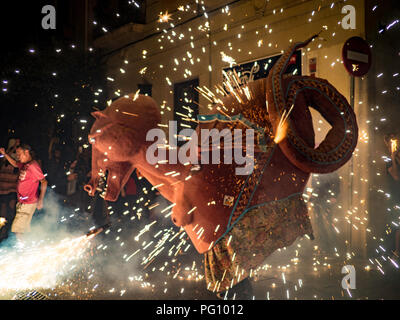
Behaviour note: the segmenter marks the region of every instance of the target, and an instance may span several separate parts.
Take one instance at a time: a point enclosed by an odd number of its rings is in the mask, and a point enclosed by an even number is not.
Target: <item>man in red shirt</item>
[[[16,233],[17,240],[21,241],[23,234],[30,231],[30,225],[34,212],[43,208],[43,200],[46,192],[47,182],[39,165],[32,157],[32,150],[30,146],[22,143],[16,150],[17,157],[19,161],[16,161],[6,153],[4,148],[0,148],[0,153],[9,161],[12,166],[19,168],[19,177],[17,187],[17,196],[16,215],[10,231]],[[38,196],[39,182],[41,183],[40,193]]]

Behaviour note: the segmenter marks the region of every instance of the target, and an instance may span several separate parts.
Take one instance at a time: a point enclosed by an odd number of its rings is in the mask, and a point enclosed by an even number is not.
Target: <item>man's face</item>
[[[19,147],[16,151],[17,156],[18,160],[22,163],[26,163],[30,161],[31,159],[30,155],[28,150],[24,150],[20,148]]]

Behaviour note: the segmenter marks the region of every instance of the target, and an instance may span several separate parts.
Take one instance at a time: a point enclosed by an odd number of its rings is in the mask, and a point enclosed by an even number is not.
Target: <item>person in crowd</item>
[[[94,222],[97,227],[100,227],[105,225],[110,224],[110,215],[109,204],[104,198],[104,190],[106,185],[106,181],[105,177],[104,177],[100,179],[99,184],[99,192],[96,192],[96,194],[91,203],[92,203],[91,208],[92,206],[93,220]]]
[[[50,186],[55,186],[54,190],[58,195],[62,196],[66,196],[67,180],[66,169],[65,162],[62,156],[61,148],[55,148],[55,149],[51,158],[49,161],[47,170],[48,176],[47,176]]]
[[[390,155],[390,159],[386,163],[386,172],[387,172],[389,188],[394,207],[400,207],[400,145],[400,141],[399,136],[395,133],[391,133],[384,136],[384,142],[387,148]],[[392,224],[390,224],[391,235],[393,236],[392,245],[394,249],[394,253],[398,256],[400,256],[400,230],[398,226],[397,228]],[[398,212],[396,209],[394,212]]]
[[[90,178],[91,168],[91,152],[90,148],[85,148],[79,147],[78,155],[75,161],[73,161],[70,167],[70,172],[73,176],[69,179],[76,179],[76,194],[75,198],[82,212],[88,212],[88,207],[90,202],[90,198],[84,190],[84,185],[86,185]]]
[[[15,213],[16,195],[18,175],[15,169],[3,156],[0,160],[0,221],[1,219],[0,228],[0,241],[1,241],[7,238],[12,223],[14,218]],[[11,155],[14,160],[16,159],[16,149],[19,144],[19,139],[10,139],[8,144],[7,153]]]
[[[138,198],[138,190],[137,181],[136,168],[135,171],[132,173],[123,189],[121,191],[121,195],[123,199],[124,203],[128,204],[128,206],[129,210],[133,210],[132,209],[135,205]]]
[[[17,159],[16,152],[17,148],[19,147],[21,143],[19,138],[11,138],[9,141],[7,151],[6,149],[7,154],[9,154],[12,158],[16,160]]]
[[[4,148],[0,148],[0,152],[11,165],[19,169],[19,175],[17,185],[17,197],[16,214],[10,230],[16,235],[18,241],[22,243],[25,233],[30,231],[30,226],[33,215],[37,209],[42,210],[44,198],[46,192],[47,182],[41,168],[38,163],[34,158],[34,153],[31,147],[26,144],[21,144],[16,148],[17,160],[14,160],[6,151]],[[40,185],[40,193],[39,190],[39,183]]]
[[[83,148],[79,146],[78,150],[77,155],[66,162],[67,174],[67,179],[66,194],[69,198],[74,197],[76,203],[76,201],[80,202],[79,199],[75,199],[75,198],[79,196],[79,184],[82,180],[82,163],[81,163]]]
[[[50,140],[48,150],[48,159],[50,160],[52,159],[54,154],[55,154],[55,149],[59,144],[60,140],[59,137],[53,136],[55,137],[51,137]]]

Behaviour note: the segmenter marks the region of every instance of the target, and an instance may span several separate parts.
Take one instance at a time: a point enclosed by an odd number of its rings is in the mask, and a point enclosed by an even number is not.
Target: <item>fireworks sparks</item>
[[[81,261],[89,246],[89,242],[96,234],[88,236],[84,236],[72,239],[65,239],[59,243],[52,245],[34,244],[31,246],[27,246],[20,251],[13,251],[1,255],[0,264],[0,290],[4,291],[11,290],[21,290],[35,288],[50,288],[56,286],[58,282],[76,268],[78,263]]]
[[[139,72],[139,74],[144,75],[146,73],[147,69],[147,67],[142,68]]]
[[[235,63],[236,65],[236,63],[235,59],[227,55],[223,52],[221,52],[222,60],[223,61],[229,63],[230,67],[232,67]]]
[[[398,143],[397,139],[391,139],[391,152],[393,153],[397,152],[398,148]]]
[[[168,23],[171,19],[172,21],[172,15],[167,12],[169,11],[167,11],[164,13],[160,12],[159,16],[159,20],[157,20],[161,23]]]
[[[199,4],[195,9],[189,5],[179,5],[175,20],[181,20],[177,15],[199,9],[202,14],[201,22],[196,22],[186,28],[176,28],[172,26],[167,30],[163,30],[161,35],[156,37],[155,44],[159,45],[160,52],[156,51],[154,43],[142,43],[138,56],[146,59],[146,67],[139,66],[135,71],[136,76],[139,69],[139,75],[153,78],[155,74],[167,84],[169,94],[177,78],[190,78],[197,74],[196,66],[203,66],[206,71],[210,70],[212,74],[219,72],[217,67],[206,59],[212,47],[218,48],[223,62],[228,63],[231,68],[237,63],[231,55],[241,59],[245,48],[240,43],[251,33],[243,28],[235,33],[235,27],[222,22],[221,26],[226,35],[231,34],[231,42],[215,41],[210,41],[210,48],[206,45],[198,45],[195,32],[206,33],[210,32],[209,15]],[[47,246],[33,248],[31,254],[24,253],[20,258],[13,256],[16,260],[13,265],[15,270],[9,269],[1,259],[0,264],[0,269],[7,277],[0,280],[0,288],[17,289],[32,287],[44,287],[49,288],[55,285],[58,277],[68,275],[68,266],[72,267],[81,261],[89,245],[89,238],[81,237],[51,246]],[[137,247],[130,247],[130,251],[125,253],[123,261],[132,263],[136,259],[140,259],[147,271],[152,268],[158,259],[162,261],[163,266],[154,268],[154,272],[163,272],[164,278],[182,279],[187,280],[200,279],[202,271],[194,270],[189,275],[185,275],[185,268],[181,266],[173,269],[174,264],[179,264],[179,260],[170,259],[189,249],[185,238],[185,234],[182,230],[178,232],[160,227],[154,221],[141,229],[134,237]],[[206,104],[211,103],[207,107],[212,111],[214,103],[220,105],[218,111],[226,115],[232,113],[222,103],[222,98],[228,94],[232,94],[240,104],[252,99],[251,93],[245,81],[234,70],[230,73],[223,71],[223,85],[215,85],[216,90],[212,91],[202,84],[197,89]],[[352,230],[361,234],[363,229],[368,222],[362,213],[367,210],[363,207],[364,202],[360,201],[359,206],[353,205],[348,208],[340,201],[325,204],[330,208],[334,208],[338,217],[330,227],[339,236],[345,237],[346,229],[342,227],[341,223],[349,225]],[[299,258],[301,250],[305,251],[307,240],[296,243],[305,245],[296,248],[295,258],[286,260],[292,262],[292,266],[270,265],[264,265],[251,273],[255,276],[261,276],[269,272],[283,275],[274,281],[282,280],[284,298],[291,299],[301,296],[300,290],[306,283],[299,279],[295,286],[289,287],[290,270],[295,265],[301,265],[305,260]],[[161,211],[161,218],[169,218],[173,204],[166,205],[156,201],[144,205],[148,200],[144,199],[126,209],[127,215],[136,224],[144,208]],[[274,34],[272,28],[265,25],[266,19],[260,29],[255,31],[255,35],[267,34],[272,39],[267,41],[260,37],[253,41],[254,47],[248,49],[254,53],[259,48],[269,48],[279,52],[285,44],[273,40]],[[161,66],[158,60],[156,69],[150,61],[152,56],[161,53],[169,46],[180,41],[187,41],[187,47],[194,49],[189,52],[186,48],[175,56],[169,56],[170,66],[166,60]],[[386,254],[372,261],[367,270],[374,269],[385,275],[385,261],[398,270],[398,261]],[[282,114],[274,140],[278,144],[284,139],[287,133],[288,124],[287,120],[294,106]],[[117,86],[121,76],[129,77],[129,70],[124,56],[124,68],[118,66],[115,73],[110,72],[110,76],[106,78],[110,85]],[[353,259],[355,255],[336,248],[329,258],[339,261],[339,257],[346,259]],[[327,65],[335,69],[341,64],[340,58],[329,55],[325,57]],[[41,267],[35,268],[23,278],[19,278],[22,269],[27,267],[29,263],[35,263]],[[320,273],[324,272],[322,266],[328,268],[328,264],[319,258],[314,261],[313,267]],[[167,12],[159,14],[158,23],[169,23],[172,19],[172,15]],[[117,288],[116,286],[107,290],[110,294],[127,295],[126,287]],[[369,142],[370,130],[363,128],[360,139],[366,147]],[[143,278],[132,276],[126,279],[127,284],[138,280],[145,287],[151,286],[148,282],[144,282]],[[276,287],[275,282],[266,294],[267,299],[276,298],[273,294]],[[380,244],[382,243],[374,234],[373,230],[368,228],[368,237]],[[99,22],[92,22],[110,36],[110,29]],[[111,243],[107,240],[99,246],[100,250],[108,251]],[[394,20],[385,29],[389,31],[395,30],[399,20]],[[189,113],[176,113],[187,121],[194,121]],[[397,140],[391,139],[391,149],[394,153],[398,149]],[[132,240],[114,237],[120,246]],[[308,12],[316,21],[320,9]],[[161,183],[151,188],[148,192],[164,187],[170,187]],[[232,14],[228,7],[224,7],[221,12],[227,16]],[[161,109],[166,117],[172,111],[170,107]],[[114,88],[116,96],[124,96],[125,92]],[[386,190],[374,187],[379,194],[386,195]],[[30,49],[30,54],[37,56],[41,51]],[[312,198],[308,202],[312,210],[316,198]],[[371,182],[364,176],[360,178],[363,184]],[[120,232],[113,230],[106,235],[119,235]],[[135,117],[139,115],[124,111],[123,114]],[[385,246],[377,246],[379,253],[384,252]],[[284,13],[278,7],[272,14]],[[194,207],[186,213],[191,215],[197,209]],[[166,283],[164,293],[172,291]],[[233,52],[228,55],[221,51],[219,46],[223,47],[226,52]],[[325,36],[334,38],[338,31]],[[5,218],[0,218],[0,228],[5,222]],[[398,226],[399,221],[393,219],[392,225]],[[95,284],[92,290],[98,290],[100,284]],[[204,229],[198,228],[199,237],[203,233]],[[256,55],[263,56],[265,52],[257,51]],[[391,92],[386,89],[379,91],[383,94]],[[170,176],[179,175],[179,172],[171,172]],[[53,261],[47,251],[55,255]],[[214,88],[214,82],[209,82],[210,88]],[[138,90],[132,100],[138,99]],[[178,291],[183,294],[187,292],[183,288]],[[61,54],[63,50],[57,49],[56,53]],[[261,68],[267,70],[269,63]],[[383,77],[381,71],[376,78]],[[334,8],[335,3],[331,3],[330,9]],[[357,149],[354,156],[361,154]],[[12,276],[19,280],[12,282]],[[312,252],[317,255],[319,248]],[[189,180],[192,176],[187,176],[184,180]],[[354,189],[354,194],[362,191]],[[392,77],[396,77],[399,73],[394,73]],[[288,273],[281,273],[284,268]],[[96,97],[102,94],[97,91]],[[318,49],[323,48],[318,43]],[[229,238],[228,244],[233,239]],[[27,257],[22,261],[22,256]],[[376,11],[376,5],[372,11]],[[285,253],[284,249],[279,253]],[[220,226],[215,229],[216,233]],[[2,89],[6,92],[7,88]]]
[[[288,126],[287,120],[290,114],[293,109],[294,105],[293,104],[289,110],[290,111],[284,110],[278,125],[276,134],[274,140],[275,143],[278,144],[286,137]]]

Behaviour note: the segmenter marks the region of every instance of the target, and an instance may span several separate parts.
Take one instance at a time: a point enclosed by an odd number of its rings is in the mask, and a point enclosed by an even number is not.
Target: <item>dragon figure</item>
[[[122,188],[135,168],[167,199],[173,204],[171,217],[174,224],[184,229],[198,252],[204,254],[206,283],[209,290],[219,293],[248,281],[249,276],[274,250],[291,245],[298,237],[306,235],[313,237],[312,227],[302,195],[311,173],[329,173],[343,166],[351,157],[357,143],[358,131],[355,114],[345,98],[326,80],[314,77],[285,75],[290,59],[296,51],[304,47],[317,36],[314,36],[306,41],[291,45],[273,66],[267,78],[246,83],[246,95],[243,88],[237,87],[223,98],[216,107],[221,113],[198,116],[197,134],[202,129],[235,130],[253,129],[254,135],[253,169],[246,175],[235,174],[239,165],[234,163],[203,164],[197,166],[171,162],[169,158],[152,165],[146,159],[146,154],[153,142],[146,139],[147,132],[161,124],[160,108],[151,97],[131,94],[117,100],[104,110],[92,113],[95,118],[89,137],[92,144],[92,177],[85,189],[92,197],[95,193],[102,175],[107,172],[107,190],[104,198],[109,201],[116,201]],[[321,144],[315,148],[315,138],[309,106],[315,108],[329,123],[332,127]],[[286,121],[285,131],[281,129],[284,117]],[[240,147],[243,152],[247,146],[245,142]],[[210,150],[216,147],[209,143]],[[202,145],[209,142],[200,141]]]

